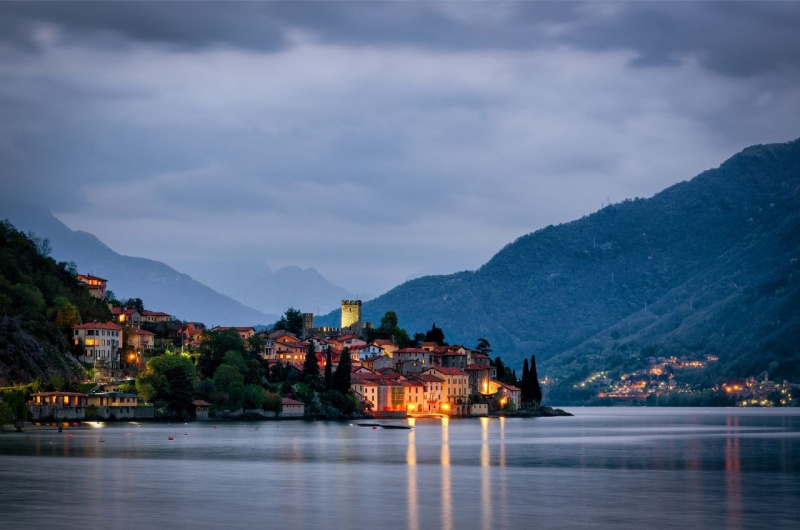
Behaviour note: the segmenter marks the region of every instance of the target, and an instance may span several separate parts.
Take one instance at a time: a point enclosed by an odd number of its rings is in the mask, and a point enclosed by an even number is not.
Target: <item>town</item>
[[[314,327],[314,315],[290,308],[271,330],[249,326],[208,328],[201,322],[181,322],[165,312],[146,310],[141,299],[118,301],[104,279],[87,273],[76,276],[94,298],[107,304],[113,318],[109,321],[80,323],[72,326],[72,353],[87,370],[89,378],[79,389],[66,390],[63,381],[35,383],[27,401],[31,421],[44,421],[153,419],[158,417],[233,418],[296,418],[319,414],[336,417],[344,414],[383,418],[439,416],[466,417],[519,412],[540,405],[541,393],[533,357],[530,368],[526,359],[521,383],[499,357],[492,361],[490,343],[481,338],[475,348],[444,343],[444,333],[434,325],[427,334],[417,334],[414,341],[397,324],[397,316],[389,311],[378,326],[362,320],[361,300],[342,300],[340,328]]]

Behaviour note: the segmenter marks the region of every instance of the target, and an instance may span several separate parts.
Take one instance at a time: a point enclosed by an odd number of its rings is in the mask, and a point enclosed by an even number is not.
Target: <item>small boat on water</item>
[[[357,423],[356,426],[367,427],[371,427],[375,428],[380,427],[386,429],[412,429],[413,427],[409,425],[399,424],[391,424],[368,422],[361,423]]]

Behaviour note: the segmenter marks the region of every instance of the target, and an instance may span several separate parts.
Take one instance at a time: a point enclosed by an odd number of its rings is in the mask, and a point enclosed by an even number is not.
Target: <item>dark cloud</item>
[[[800,113],[798,86],[798,3],[338,2],[114,2],[0,3],[0,196],[38,198],[74,228],[93,232],[121,251],[175,263],[182,258],[187,272],[209,260],[256,258],[273,266],[312,266],[351,289],[379,292],[419,270],[445,271],[477,267],[507,242],[538,227],[579,217],[609,201],[648,195],[710,167],[748,144],[792,140],[800,131],[787,117]]]
[[[791,2],[490,2],[322,2],[3,2],[0,6],[0,40],[28,49],[37,49],[36,29],[46,23],[62,30],[64,38],[75,41],[104,41],[108,46],[125,42],[157,43],[186,49],[225,46],[262,51],[277,51],[291,45],[292,31],[303,31],[322,42],[353,46],[407,46],[454,51],[494,50],[526,50],[570,46],[591,50],[630,50],[636,54],[633,64],[643,67],[676,63],[691,54],[708,67],[724,74],[739,76],[800,67],[800,4]]]

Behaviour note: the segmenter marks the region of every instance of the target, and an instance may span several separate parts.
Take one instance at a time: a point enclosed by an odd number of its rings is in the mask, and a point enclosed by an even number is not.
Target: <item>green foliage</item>
[[[604,360],[628,343],[657,347],[663,355],[719,354],[721,360],[705,372],[712,382],[728,376],[757,375],[773,364],[774,377],[800,380],[800,351],[796,346],[800,331],[800,140],[787,143],[750,147],[714,169],[665,190],[649,199],[626,200],[570,223],[547,227],[511,242],[478,270],[443,276],[429,276],[410,281],[363,305],[365,320],[375,319],[389,309],[399,312],[407,329],[423,329],[433,321],[448,330],[448,340],[464,343],[483,336],[517,368],[529,351],[535,350],[543,375],[566,377],[583,361],[592,361],[592,369],[605,367]]]
[[[299,337],[302,335],[303,329],[303,320],[302,313],[298,310],[292,307],[290,307],[285,313],[273,326],[273,330],[284,330],[294,334]]]
[[[243,406],[244,409],[261,409],[266,401],[268,394],[264,388],[258,385],[247,385],[244,387]]]
[[[446,345],[444,333],[442,329],[438,328],[434,322],[432,328],[426,333],[425,338],[425,342],[435,342],[437,345],[442,346]]]
[[[342,352],[340,361],[334,375],[332,383],[332,390],[337,391],[342,394],[348,394],[350,389],[351,379],[351,361],[349,348],[344,348]]]
[[[39,378],[46,379],[51,373],[59,373],[69,382],[83,377],[82,368],[65,354],[71,351],[73,342],[70,326],[82,321],[109,321],[112,315],[102,301],[94,299],[78,281],[70,264],[56,262],[45,252],[47,244],[40,240],[35,241],[18,231],[6,220],[0,224],[0,385],[31,382]]]
[[[479,338],[476,346],[474,349],[480,353],[489,356],[492,352],[491,346],[489,342],[486,338]]]
[[[156,391],[155,400],[163,401],[172,413],[182,417],[185,416],[192,400],[196,374],[195,366],[188,358],[180,355],[163,355],[152,359],[146,364],[147,372],[154,377],[147,378],[147,374],[140,376],[143,384],[150,383]],[[140,379],[137,377],[137,391],[140,387]]]
[[[393,311],[387,311],[381,319],[381,325],[375,329],[367,330],[366,335],[367,342],[373,342],[374,340],[381,339],[391,340],[402,348],[412,346],[415,342],[410,340],[407,331],[399,327],[397,314]]]
[[[14,427],[18,432],[22,430],[23,422],[27,419],[28,413],[25,401],[25,394],[22,390],[2,393],[2,403],[0,403],[0,428],[9,423],[13,423]]]
[[[197,350],[197,367],[201,374],[207,377],[212,377],[218,366],[223,363],[224,357],[229,351],[238,352],[244,360],[246,352],[244,343],[238,333],[234,330],[225,330],[223,331],[210,331]]]
[[[268,392],[262,405],[263,410],[275,412],[277,416],[279,415],[282,409],[282,398],[277,393]]]
[[[307,383],[308,383],[312,380],[319,378],[319,365],[315,350],[314,342],[310,342],[306,353],[302,371],[302,380]]]

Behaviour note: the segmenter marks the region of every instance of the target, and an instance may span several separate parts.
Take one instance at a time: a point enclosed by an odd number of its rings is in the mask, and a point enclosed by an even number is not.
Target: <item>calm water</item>
[[[417,420],[413,431],[373,429],[333,423],[279,422],[174,425],[125,424],[57,430],[32,428],[26,434],[0,433],[0,528],[370,528],[377,527],[418,529],[507,528],[796,528],[800,522],[800,411],[784,410],[580,408],[574,418]]]

